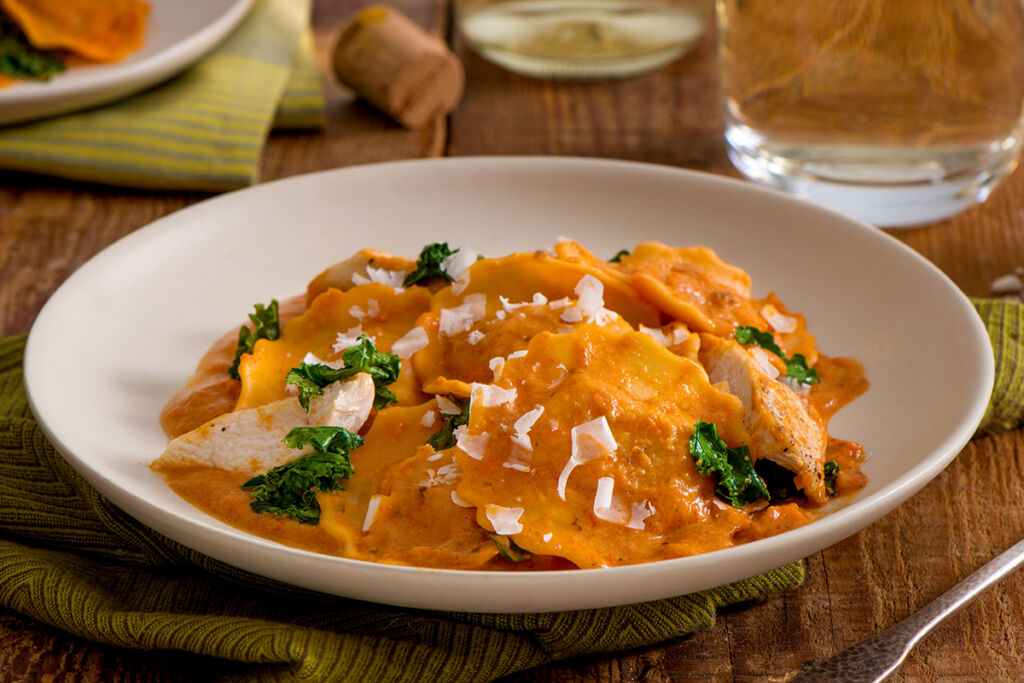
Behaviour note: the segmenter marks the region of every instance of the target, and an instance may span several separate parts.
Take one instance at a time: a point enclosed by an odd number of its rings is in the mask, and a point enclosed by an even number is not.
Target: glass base
[[[514,0],[507,2],[479,2],[475,0],[461,0],[455,4],[461,29],[470,47],[489,60],[514,72],[540,77],[574,79],[593,79],[630,76],[655,69],[681,56],[694,46],[702,34],[711,8],[710,0],[687,0],[673,3],[630,0]]]
[[[772,143],[759,138],[744,126],[726,126],[727,153],[734,166],[748,179],[785,192],[866,223],[888,228],[912,227],[941,221],[985,200],[1002,179],[1015,167],[1021,144],[1020,136],[1015,134],[1003,140],[973,147],[959,147],[940,150],[915,148]]]

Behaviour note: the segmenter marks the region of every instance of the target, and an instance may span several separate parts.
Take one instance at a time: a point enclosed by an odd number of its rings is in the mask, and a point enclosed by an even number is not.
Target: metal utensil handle
[[[848,683],[871,683],[884,680],[900,665],[912,647],[938,624],[1024,563],[1024,541],[1020,541],[971,574],[962,581],[917,612],[888,629],[855,644],[849,648],[828,659],[805,668],[789,683],[807,683],[829,681]]]

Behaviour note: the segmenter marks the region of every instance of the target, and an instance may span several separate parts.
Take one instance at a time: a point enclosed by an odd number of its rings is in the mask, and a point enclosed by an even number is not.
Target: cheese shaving
[[[574,290],[578,297],[576,303],[565,309],[560,315],[560,319],[566,322],[593,322],[600,311],[604,308],[603,293],[603,284],[596,278],[589,274],[583,276],[577,284]]]
[[[629,521],[626,526],[633,529],[642,530],[646,527],[644,520],[652,515],[655,511],[652,504],[645,500],[641,503],[633,503],[631,506],[631,513]]]
[[[504,389],[492,384],[485,384],[473,383],[472,388],[471,401],[475,403],[479,399],[481,403],[484,407],[495,407],[500,405],[509,404],[515,401],[518,391],[514,388]]]
[[[357,344],[359,337],[365,334],[360,324],[346,331],[337,333],[336,338],[332,348],[337,354]],[[371,341],[375,341],[370,335],[366,335]]]
[[[367,533],[373,522],[381,499],[384,497],[380,495],[372,495],[369,500],[362,528],[362,532]]]
[[[451,492],[451,499],[454,504],[460,507],[467,508],[471,508],[475,507],[473,504],[459,496],[454,489]]]
[[[606,418],[604,416],[571,428],[571,454],[559,477],[557,485],[557,493],[564,502],[567,482],[572,471],[579,465],[600,456],[613,454],[617,446]]]
[[[497,381],[504,367],[505,359],[500,356],[492,358],[489,362],[489,367],[493,373],[495,381]]]
[[[429,339],[425,329],[421,327],[414,327],[408,332],[392,344],[391,351],[401,359],[407,359],[428,345]]]
[[[485,515],[492,526],[496,534],[503,535],[513,535],[522,532],[523,528],[522,524],[518,521],[524,512],[524,508],[518,507],[505,507],[494,504],[487,504],[485,507]]]
[[[544,412],[544,406],[539,406],[523,414],[513,425],[513,428],[516,433],[527,434],[535,423]]]
[[[798,322],[796,318],[788,316],[780,312],[774,305],[767,304],[759,311],[774,331],[784,334],[794,332],[797,328]]]
[[[486,316],[486,295],[478,293],[465,296],[461,305],[447,309],[441,309],[439,315],[439,332],[448,336],[452,336],[460,332],[469,330],[474,323]]]
[[[463,425],[456,428],[454,431],[456,438],[456,445],[461,450],[469,457],[478,460],[482,459],[488,442],[489,434],[485,432],[478,435],[469,435],[467,426]]]
[[[439,412],[443,415],[459,415],[462,411],[454,402],[443,396],[439,395],[435,397]]]
[[[484,339],[485,337],[484,333],[478,330],[471,330],[468,336],[468,341],[470,345],[475,345]]]
[[[432,410],[428,410],[421,419],[420,424],[423,426],[428,428],[433,427],[436,422],[437,417],[436,413]]]

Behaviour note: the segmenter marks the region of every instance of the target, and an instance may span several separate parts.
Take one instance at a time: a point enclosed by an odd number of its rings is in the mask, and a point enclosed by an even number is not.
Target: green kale
[[[446,415],[442,415],[444,423],[440,429],[425,442],[430,445],[437,451],[439,451],[451,448],[456,445],[456,438],[454,432],[457,427],[468,424],[469,418],[469,400],[457,399],[449,395],[448,399],[461,409],[459,414]]]
[[[764,482],[769,492],[769,497],[771,501],[783,500],[803,496],[803,491],[795,484],[795,473],[769,460],[762,458],[755,463],[755,470]]]
[[[621,249],[623,250],[618,251],[614,256],[609,259],[609,262],[620,263],[622,258],[625,256],[629,256],[630,254],[629,250]]]
[[[283,441],[289,447],[299,449],[311,446],[314,451],[250,479],[240,487],[252,496],[250,507],[256,514],[267,512],[292,518],[301,523],[314,525],[319,522],[320,508],[316,498],[316,491],[329,492],[342,488],[341,480],[351,477],[353,473],[349,453],[363,444],[362,438],[341,427],[298,427],[290,431]]]
[[[689,448],[698,472],[704,476],[719,475],[715,494],[739,509],[748,503],[769,497],[769,492],[765,484],[755,471],[747,446],[729,448],[719,435],[715,425],[698,420],[694,428],[694,433],[689,441]]]
[[[513,562],[521,562],[532,557],[533,553],[520,547],[510,538],[506,536],[496,535],[489,535],[489,537],[496,545],[501,556],[506,560]]]
[[[52,76],[65,70],[65,63],[59,51],[41,50],[31,45],[18,26],[0,15],[0,73],[16,79],[34,79],[48,81]]]
[[[842,471],[840,466],[836,461],[832,460],[824,463],[824,482],[827,494],[830,496],[836,496],[835,485],[837,475]]]
[[[354,346],[348,348],[342,354],[343,367],[335,369],[325,364],[318,363],[310,364],[303,361],[299,367],[291,369],[287,374],[285,380],[287,384],[292,384],[300,388],[299,401],[305,411],[309,412],[309,403],[312,398],[323,394],[323,388],[340,379],[347,378],[363,371],[372,377],[376,391],[373,404],[374,408],[381,410],[391,403],[396,402],[397,398],[394,393],[384,387],[397,380],[400,370],[400,360],[396,355],[384,352],[378,352],[370,339],[365,335],[361,335]]]
[[[446,243],[432,243],[425,246],[420,252],[415,269],[405,277],[402,285],[407,287],[433,277],[441,277],[448,281],[452,281],[451,276],[443,270],[442,265],[445,259],[457,253],[459,249],[452,251]]]
[[[278,315],[278,301],[274,298],[269,305],[255,304],[255,313],[250,313],[249,317],[253,324],[252,330],[246,325],[241,326],[232,364],[228,368],[228,375],[235,379],[241,379],[238,370],[243,355],[253,353],[255,343],[261,339],[276,340],[280,335],[280,325]]]
[[[786,366],[786,375],[801,384],[809,385],[818,383],[819,380],[816,369],[808,368],[806,358],[801,354],[794,354],[793,358],[788,358],[782,350],[776,343],[772,334],[751,326],[738,326],[735,331],[734,336],[739,343],[744,345],[755,344],[776,355],[783,360]]]

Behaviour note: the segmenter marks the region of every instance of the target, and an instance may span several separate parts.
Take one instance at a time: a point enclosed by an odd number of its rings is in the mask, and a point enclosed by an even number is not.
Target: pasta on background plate
[[[599,568],[689,556],[764,538],[811,522],[832,497],[853,494],[867,483],[859,468],[866,455],[858,444],[829,437],[827,420],[869,386],[858,361],[821,355],[802,315],[789,310],[775,294],[754,298],[749,275],[705,247],[673,247],[648,241],[605,262],[574,241],[563,239],[550,250],[488,258],[441,243],[427,245],[415,261],[367,248],[312,279],[304,296],[257,305],[248,324],[216,341],[183,389],[166,404],[160,421],[171,442],[153,466],[185,500],[231,525],[287,545],[354,559],[437,568],[508,570]]]

